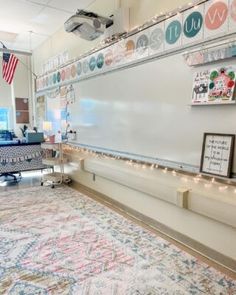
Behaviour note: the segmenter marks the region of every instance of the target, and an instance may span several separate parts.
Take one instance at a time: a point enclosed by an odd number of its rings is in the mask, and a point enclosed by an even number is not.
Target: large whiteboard
[[[124,69],[99,76],[74,84],[76,101],[70,108],[70,119],[72,128],[77,130],[77,136],[76,143],[96,147],[132,154],[182,163],[199,167],[202,147],[203,133],[208,132],[234,134],[236,129],[236,105],[190,106],[194,73],[202,69],[211,69],[218,66],[232,65],[232,60],[194,68],[189,67],[185,62],[181,53],[164,58],[148,62],[132,68]],[[236,160],[233,167],[236,173]]]

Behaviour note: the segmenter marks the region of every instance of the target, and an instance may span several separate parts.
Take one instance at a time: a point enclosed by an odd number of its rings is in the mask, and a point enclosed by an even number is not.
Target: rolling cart
[[[45,142],[41,144],[41,147],[43,151],[43,155],[42,162],[49,167],[53,167],[55,166],[59,167],[59,172],[55,172],[53,168],[53,173],[48,173],[43,175],[41,181],[41,186],[45,184],[51,185],[51,188],[54,188],[56,184],[57,185],[64,184],[62,183],[68,184],[72,181],[71,180],[68,176],[64,174],[64,164],[66,160],[63,156],[62,143],[49,143]]]

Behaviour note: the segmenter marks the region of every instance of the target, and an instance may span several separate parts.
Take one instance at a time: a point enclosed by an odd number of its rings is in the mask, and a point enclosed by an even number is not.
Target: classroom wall
[[[181,234],[195,242],[186,243],[191,247],[196,246],[197,250],[212,257],[236,271],[236,267],[235,263],[230,264],[224,259],[218,257],[213,252],[204,253],[205,250],[198,249],[196,243],[203,245],[224,256],[236,261],[236,227],[235,210],[236,206],[235,191],[233,187],[226,188],[225,185],[218,183],[209,183],[209,181],[201,180],[197,182],[191,177],[181,174],[177,174],[159,169],[154,170],[138,168],[128,165],[123,161],[95,158],[92,157],[88,154],[84,154],[71,149],[65,150],[65,154],[69,161],[65,168],[65,172],[72,178],[75,183],[79,183],[110,198],[115,202],[117,202],[169,228],[176,232],[176,238],[185,243],[182,239]],[[189,190],[187,205],[183,208],[181,203],[177,196],[177,190]]]
[[[0,83],[1,87],[0,96],[0,107],[6,108],[10,108],[12,107],[12,103],[11,88],[2,78],[2,75],[0,75]]]
[[[199,199],[195,205],[196,207],[201,208],[199,213],[189,211],[154,197],[148,194],[129,187],[129,185],[122,185],[114,180],[99,176],[96,176],[96,180],[93,179],[93,174],[86,171],[80,165],[79,157],[70,154],[70,162],[66,167],[66,171],[73,180],[81,184],[110,197],[114,200],[147,216],[167,226],[177,232],[183,234],[192,239],[236,261],[235,251],[236,243],[236,228],[215,219],[201,214],[206,197],[206,187],[199,187],[198,192]],[[166,12],[190,1],[180,0],[159,1],[153,0],[96,0],[88,9],[106,15],[110,15],[118,5],[131,7],[130,14],[130,27],[132,28],[144,22],[161,11]],[[36,49],[33,53],[34,72],[40,74],[43,63],[48,59],[68,49],[70,59],[76,58],[81,54],[95,47],[100,41],[88,42],[80,39],[72,34],[65,33],[63,27],[48,40]],[[223,214],[224,212],[214,205],[214,201],[210,198],[208,199],[208,206],[213,212],[212,214],[218,210]],[[166,190],[165,194],[166,198],[170,198],[167,188],[171,180],[167,175],[164,175],[164,186],[166,186]],[[227,197],[218,190],[216,197],[227,203]],[[160,179],[159,175],[155,174],[156,179],[152,184],[154,187]],[[147,171],[142,171],[144,178],[147,177]],[[114,170],[119,164],[113,161]],[[141,180],[137,180],[137,186]],[[212,190],[211,195],[214,195]],[[103,162],[101,159],[101,166]]]
[[[162,12],[165,13],[175,9],[179,7],[193,1],[179,0],[168,0],[164,1],[146,0],[137,0],[139,1],[133,0],[122,0],[122,6],[129,7],[131,7],[130,14],[130,20],[131,28],[132,28],[141,24],[149,20],[154,16]]]
[[[112,15],[115,10],[120,7],[130,7],[130,29],[134,28],[135,26],[140,25],[152,17],[161,12],[167,12],[176,8],[189,2],[185,0],[168,0],[164,1],[148,0],[95,0],[86,10],[90,10],[102,15],[107,16]],[[34,70],[36,74],[40,74],[42,70],[42,66],[45,61],[54,56],[67,50],[69,55],[69,59],[73,59],[97,46],[100,43],[101,39],[97,39],[93,41],[87,41],[79,38],[73,34],[66,33],[63,27],[57,31],[57,32],[40,46],[33,51],[33,64]]]

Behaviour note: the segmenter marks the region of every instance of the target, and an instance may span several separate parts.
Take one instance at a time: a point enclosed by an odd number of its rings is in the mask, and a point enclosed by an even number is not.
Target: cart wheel
[[[53,185],[50,187],[53,189],[56,187]]]
[[[41,182],[41,186],[43,186],[43,182]]]

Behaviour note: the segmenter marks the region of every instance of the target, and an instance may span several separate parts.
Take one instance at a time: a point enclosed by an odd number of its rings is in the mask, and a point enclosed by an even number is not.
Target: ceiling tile
[[[55,10],[50,8],[45,8],[41,13],[37,15],[37,17],[31,20],[30,23],[33,29],[33,31],[40,33],[51,34],[58,30],[59,28],[63,26],[64,22],[68,19],[68,14],[64,12]]]
[[[50,3],[51,0],[23,0],[25,1],[33,3],[35,3],[43,5]]]
[[[63,0],[51,0],[50,2],[50,6],[51,6],[66,10],[72,12],[70,13],[74,13],[78,10],[76,9],[84,9],[88,7],[94,0],[71,0],[67,1]]]
[[[16,40],[17,34],[3,31],[0,31],[0,40],[3,41],[14,42]]]
[[[38,46],[54,33],[62,27],[63,27],[64,23],[71,15],[75,13],[77,9],[85,9],[96,0],[7,0],[0,0],[0,29],[3,33],[0,36],[0,40],[7,42],[7,47],[14,49],[28,50],[36,48]],[[29,41],[30,31],[34,32],[31,36],[31,42]]]

